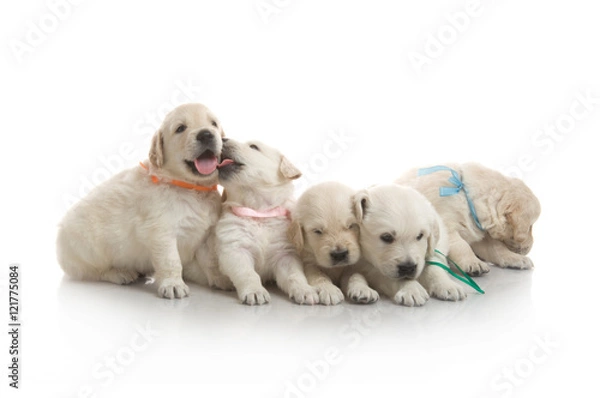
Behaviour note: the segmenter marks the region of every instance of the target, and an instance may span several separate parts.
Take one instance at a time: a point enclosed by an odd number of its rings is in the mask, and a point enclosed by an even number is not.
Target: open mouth
[[[210,150],[206,150],[199,156],[193,161],[185,160],[186,163],[192,172],[199,175],[204,176],[210,175],[218,168],[223,167],[234,162],[230,159],[224,159],[220,164],[218,159],[214,153]]]

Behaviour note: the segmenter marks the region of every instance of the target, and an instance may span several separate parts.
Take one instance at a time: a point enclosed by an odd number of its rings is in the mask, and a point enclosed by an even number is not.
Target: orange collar
[[[191,184],[183,181],[177,180],[162,180],[158,177],[154,175],[150,175],[153,183],[157,184],[162,181],[176,186],[197,191],[202,191],[206,192],[217,191],[217,185],[209,186],[204,186]],[[149,168],[140,161],[140,166],[145,170],[149,172]]]

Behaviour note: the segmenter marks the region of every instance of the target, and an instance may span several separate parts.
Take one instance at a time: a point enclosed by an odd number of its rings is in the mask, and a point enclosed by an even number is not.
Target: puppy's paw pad
[[[466,265],[462,268],[468,275],[477,277],[489,272],[491,270],[490,269],[486,262],[480,261]]]
[[[159,296],[165,298],[170,299],[187,297],[189,294],[189,290],[188,286],[184,283],[182,279],[178,278],[167,278],[161,282],[159,286],[158,291]]]
[[[260,288],[254,289],[250,291],[245,292],[244,294],[240,295],[240,299],[243,304],[250,305],[261,305],[266,304],[270,302],[270,294],[265,288],[261,286]]]
[[[431,296],[441,300],[448,301],[457,301],[465,299],[467,295],[463,287],[453,283],[450,284],[436,285],[435,284],[429,293]]]
[[[294,301],[298,304],[303,304],[310,305],[319,304],[320,297],[316,290],[309,286],[303,287],[297,286],[299,287],[294,287],[290,289],[289,295],[290,299]]]
[[[333,286],[321,286],[316,288],[319,298],[319,303],[325,305],[336,305],[344,301],[344,296],[341,290],[337,287],[332,285]]]
[[[379,295],[377,291],[368,287],[364,287],[362,288],[355,288],[349,289],[348,294],[349,298],[356,303],[363,304],[370,304],[375,302],[379,300]]]
[[[401,305],[411,307],[424,305],[429,299],[429,295],[423,287],[419,285],[404,288],[397,292],[394,298],[394,303]]]

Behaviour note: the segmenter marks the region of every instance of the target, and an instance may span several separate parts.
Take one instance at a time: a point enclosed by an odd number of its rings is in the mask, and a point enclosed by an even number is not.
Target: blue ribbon
[[[447,180],[455,186],[453,187],[439,187],[439,195],[442,197],[450,196],[458,194],[461,190],[464,192],[472,217],[476,225],[480,230],[485,231],[485,230],[480,223],[476,213],[475,207],[469,195],[467,190],[462,181],[459,174],[455,170],[445,166],[438,165],[433,167],[418,169],[418,176],[428,175],[429,174],[440,171],[450,171],[451,177]]]

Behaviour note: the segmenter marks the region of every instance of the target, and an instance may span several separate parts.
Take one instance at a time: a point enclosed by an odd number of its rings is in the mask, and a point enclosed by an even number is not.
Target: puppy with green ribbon
[[[364,275],[366,283],[376,290],[392,299],[395,303],[406,306],[420,306],[425,304],[430,296],[442,300],[455,301],[464,299],[467,295],[465,290],[447,271],[446,257],[440,254],[448,252],[448,239],[445,227],[441,219],[433,207],[425,197],[414,189],[393,184],[375,186],[359,192],[354,196],[354,204],[360,228],[360,245],[363,258],[355,268],[356,272]]]

